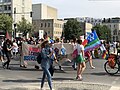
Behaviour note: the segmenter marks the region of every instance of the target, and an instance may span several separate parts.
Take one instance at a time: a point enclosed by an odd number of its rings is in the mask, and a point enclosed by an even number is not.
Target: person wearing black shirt
[[[6,64],[7,65],[7,69],[10,69],[9,66],[11,56],[11,52],[12,48],[11,41],[8,39],[4,42],[3,47],[4,51],[7,58],[7,60],[3,65],[4,70],[5,68]]]

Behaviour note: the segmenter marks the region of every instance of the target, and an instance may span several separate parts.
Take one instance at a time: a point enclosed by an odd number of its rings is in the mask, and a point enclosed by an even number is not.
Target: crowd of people
[[[19,39],[15,39],[12,41],[8,39],[1,38],[0,41],[0,59],[2,63],[4,69],[10,69],[9,65],[12,58],[14,58],[19,54],[21,57],[22,53],[22,42],[33,45],[41,44],[41,47],[40,45],[42,56],[41,67],[43,71],[43,76],[41,82],[41,89],[42,89],[44,84],[46,75],[47,75],[48,85],[49,83],[50,90],[54,90],[52,88],[52,75],[50,71],[50,69],[52,66],[54,70],[53,62],[57,63],[59,67],[60,70],[64,70],[59,62],[58,51],[53,48],[54,43],[63,43],[57,39],[56,41],[52,40],[53,41],[49,41],[46,39],[35,39],[32,37],[28,39],[21,38]],[[76,80],[81,80],[83,79],[82,75],[86,67],[86,62],[88,62],[91,68],[91,69],[95,69],[95,65],[94,67],[92,60],[94,58],[101,58],[101,52],[102,54],[104,50],[107,50],[109,55],[110,53],[110,48],[112,47],[115,53],[115,49],[119,48],[120,46],[119,42],[116,43],[116,45],[112,45],[108,42],[101,42],[101,47],[96,49],[92,51],[90,51],[84,52],[84,46],[82,44],[82,40],[80,40],[72,39],[74,40],[70,43],[73,45],[74,51],[76,48],[78,52],[78,56],[72,60],[73,64],[72,66],[74,70],[77,70]],[[25,66],[20,64],[20,67],[27,67]],[[87,61],[86,61],[86,57],[87,57]],[[8,60],[5,60],[6,59]]]

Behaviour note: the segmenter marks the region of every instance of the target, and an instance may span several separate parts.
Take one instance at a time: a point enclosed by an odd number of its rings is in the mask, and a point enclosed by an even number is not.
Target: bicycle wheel
[[[114,68],[113,68],[109,66],[109,62],[107,62],[109,61],[105,62],[104,67],[105,70],[108,74],[113,75],[118,73],[119,69],[119,67],[117,63],[115,63]]]

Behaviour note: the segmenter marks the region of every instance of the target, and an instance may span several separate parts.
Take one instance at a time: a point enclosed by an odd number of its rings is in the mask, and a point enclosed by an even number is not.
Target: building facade
[[[37,28],[35,28],[35,32],[39,32],[39,30],[42,30],[47,33],[48,36],[54,39],[57,38],[61,38],[62,34],[64,21],[62,20],[58,20],[57,17],[58,19],[57,14],[57,9],[47,5],[43,4],[33,4],[32,7],[33,15],[33,19],[32,17],[33,21],[33,25]]]
[[[109,27],[111,31],[111,41],[120,41],[120,18],[111,18],[105,19],[104,17],[103,24],[104,25],[105,25]]]
[[[30,12],[32,12],[32,0],[0,0],[0,14],[4,14],[3,13],[8,15],[11,16],[12,16],[14,23],[16,23],[20,21],[21,21],[22,16],[23,17],[28,21],[32,23],[32,17],[30,17]]]
[[[102,19],[98,19],[89,17],[77,17],[77,19],[76,17],[77,21],[82,22],[91,23],[93,27],[97,25],[102,25]]]
[[[44,19],[57,19],[57,9],[47,5],[43,4],[34,4],[32,5],[33,15],[33,20]]]
[[[47,33],[48,36],[53,39],[60,38],[61,38],[62,33],[63,29],[63,23],[65,23],[61,20],[53,19],[41,19],[43,20],[39,19],[41,20],[33,20],[33,24],[35,27],[35,32],[39,32],[39,30],[42,30]]]

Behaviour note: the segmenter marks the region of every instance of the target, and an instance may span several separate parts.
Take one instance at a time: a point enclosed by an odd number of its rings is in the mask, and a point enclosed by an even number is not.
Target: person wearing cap
[[[44,85],[46,74],[47,76],[48,83],[50,90],[53,90],[52,85],[52,79],[51,74],[49,70],[49,69],[51,65],[51,61],[50,57],[52,56],[53,52],[49,52],[50,49],[48,41],[44,41],[41,45],[41,54],[42,60],[41,61],[41,65],[43,72],[43,74],[41,82],[41,90],[42,90]]]

